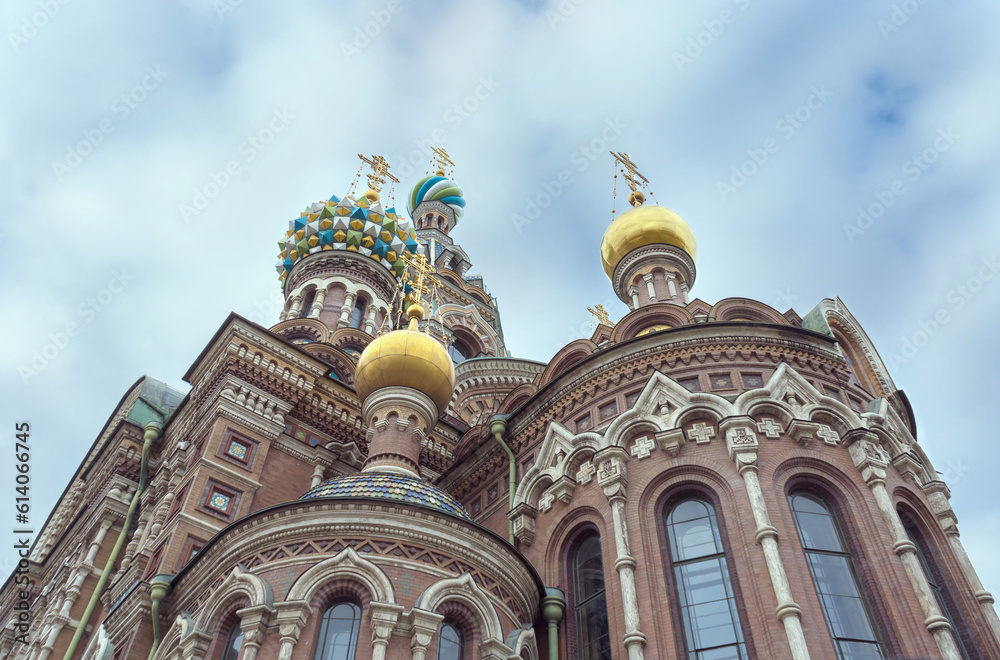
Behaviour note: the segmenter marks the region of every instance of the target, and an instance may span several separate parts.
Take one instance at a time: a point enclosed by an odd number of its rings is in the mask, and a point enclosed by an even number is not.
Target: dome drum
[[[688,292],[693,287],[696,275],[695,263],[691,256],[681,248],[663,243],[655,243],[635,248],[618,261],[610,277],[614,291],[621,301],[628,305],[632,302],[628,291],[644,270],[649,270],[655,265],[676,273]]]

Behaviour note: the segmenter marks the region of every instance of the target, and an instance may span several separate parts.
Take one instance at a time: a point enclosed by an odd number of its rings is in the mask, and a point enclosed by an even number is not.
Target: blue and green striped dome
[[[432,201],[438,201],[448,206],[454,213],[456,223],[463,216],[466,203],[461,189],[452,181],[446,177],[434,173],[423,178],[414,185],[408,198],[408,210],[412,219],[417,207],[422,203]]]
[[[417,505],[432,508],[465,520],[472,519],[461,504],[449,494],[438,488],[421,480],[392,473],[376,472],[364,472],[357,474],[328,480],[311,489],[301,496],[300,500],[324,498],[369,498]]]

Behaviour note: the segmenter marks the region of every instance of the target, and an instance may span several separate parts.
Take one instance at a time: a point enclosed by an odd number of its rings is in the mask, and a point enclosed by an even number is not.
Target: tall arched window
[[[351,315],[350,328],[360,328],[367,308],[367,301],[359,295],[356,299]]]
[[[610,634],[607,611],[607,605],[600,537],[596,532],[591,532],[578,545],[572,556],[573,603],[577,636],[577,657],[581,660],[611,660]]]
[[[314,287],[305,295],[300,310],[300,318],[307,318],[315,301],[316,295],[316,290]]]
[[[789,499],[795,522],[814,582],[838,656],[842,660],[885,660],[885,651],[867,601],[856,574],[851,555],[844,540],[840,527],[828,503],[820,497],[811,493],[801,492],[790,494]]]
[[[909,540],[916,546],[916,555],[940,610],[952,626],[956,642],[963,657],[968,660],[969,656],[962,639],[961,632],[947,603],[946,591],[948,588],[938,571],[934,570],[938,567],[936,561],[932,567],[929,559],[933,559],[933,553],[926,540],[914,521],[904,513],[900,512],[900,517]]]
[[[683,633],[688,657],[694,660],[744,660],[747,656],[734,591],[731,583],[724,549],[714,509],[708,501],[699,497],[689,497],[672,506],[666,520],[670,554],[684,629]]]
[[[239,620],[235,620],[231,626],[224,645],[221,660],[237,660],[243,643],[244,634],[240,626]]]
[[[314,660],[353,660],[356,648],[361,616],[361,609],[352,602],[340,602],[332,605],[324,613],[321,623],[315,651]]]
[[[444,621],[439,625],[438,636],[438,645],[437,660],[463,660],[465,656],[465,638],[464,633],[461,628],[449,621]]]

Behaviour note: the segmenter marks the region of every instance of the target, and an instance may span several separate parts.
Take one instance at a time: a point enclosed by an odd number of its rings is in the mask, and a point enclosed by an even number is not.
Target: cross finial
[[[361,154],[357,154],[360,159],[371,167],[372,173],[367,175],[368,182],[370,189],[376,192],[380,191],[382,186],[387,178],[396,183],[400,183],[399,179],[389,172],[390,165],[382,155],[373,155],[369,158]]]
[[[640,206],[643,202],[645,198],[641,189],[646,189],[649,183],[648,179],[639,172],[637,165],[633,163],[627,153],[610,151],[616,162],[621,165],[621,171],[626,182],[629,187],[631,192],[629,200],[633,206]]]
[[[413,304],[420,304],[422,300],[422,296],[426,294],[431,290],[426,280],[436,271],[423,253],[411,254],[403,250],[402,257],[408,268],[413,271],[409,281],[414,297]]]
[[[596,317],[600,324],[613,328],[616,324],[611,321],[608,313],[605,309],[602,304],[598,304],[595,308],[588,307],[587,310]]]
[[[445,171],[446,167],[455,167],[447,152],[444,148],[434,147],[430,147],[435,154],[432,160],[436,162],[438,166],[436,173],[437,176],[445,176]]]

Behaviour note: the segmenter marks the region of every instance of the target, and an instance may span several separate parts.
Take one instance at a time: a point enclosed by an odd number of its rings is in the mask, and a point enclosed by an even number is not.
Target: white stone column
[[[650,273],[648,273],[642,276],[646,284],[650,303],[654,303],[657,302],[657,299],[653,283],[653,275]]]
[[[314,301],[308,315],[308,318],[318,319],[322,310],[327,290],[324,288],[317,288]]]
[[[415,608],[408,613],[407,618],[411,632],[411,660],[425,660],[427,651],[440,623],[444,619],[443,615]]]
[[[639,308],[638,290],[636,286],[632,286],[628,291],[628,295],[630,296],[631,300],[631,308],[633,311]]]
[[[891,533],[894,550],[903,564],[925,618],[924,624],[933,637],[944,660],[961,660],[962,656],[955,640],[951,626],[939,608],[916,553],[916,547],[909,539],[885,487],[885,478],[888,458],[879,446],[877,435],[863,430],[855,430],[846,437],[850,454],[854,463],[872,492],[881,513]]]
[[[666,281],[669,293],[672,298],[678,298],[678,292],[676,284],[676,274],[671,272],[666,274]]]
[[[267,626],[273,611],[270,607],[264,604],[240,609],[236,613],[240,618],[240,627],[244,634],[241,658],[245,660],[256,660],[259,649],[263,641]]]
[[[300,309],[303,298],[302,294],[294,294],[289,300],[290,303],[286,319],[292,319],[299,318],[300,314]]]
[[[611,508],[616,550],[615,568],[618,573],[623,605],[625,628],[623,643],[628,653],[629,660],[643,660],[646,637],[641,631],[634,573],[636,563],[631,554],[625,513],[627,480],[626,467],[627,453],[624,448],[615,446],[602,449],[595,454],[594,462],[598,467],[597,475],[599,484],[608,498]]]
[[[341,315],[337,325],[340,328],[347,327],[350,322],[350,317],[353,310],[353,306],[357,295],[355,291],[346,291],[344,301],[341,311]]]
[[[375,332],[375,319],[377,311],[377,307],[374,302],[368,305],[364,327],[365,332],[373,336]]]
[[[325,465],[318,463],[314,467],[314,471],[312,476],[310,489],[314,488],[318,486],[322,483],[325,472]]]
[[[808,660],[809,656],[801,621],[801,608],[793,601],[788,580],[777,545],[777,531],[771,524],[757,473],[757,451],[759,446],[754,430],[754,420],[748,416],[724,419],[720,424],[720,430],[725,434],[727,450],[744,482],[757,527],[755,540],[761,545],[777,602],[776,616],[783,624],[793,660]]]
[[[392,634],[403,611],[403,606],[397,604],[377,602],[372,602],[369,606],[372,635],[372,660],[385,660],[387,647]]]
[[[276,616],[280,637],[280,644],[278,660],[291,660],[292,654],[302,629],[312,611],[311,606],[305,601],[285,601],[275,604]]]
[[[282,310],[280,313],[278,318],[279,322],[286,320],[289,316],[292,308],[293,303],[293,299],[290,297],[285,299]]]

